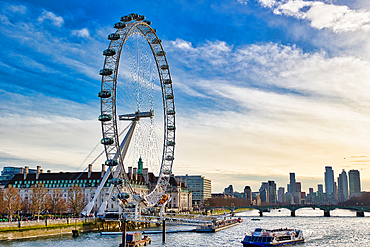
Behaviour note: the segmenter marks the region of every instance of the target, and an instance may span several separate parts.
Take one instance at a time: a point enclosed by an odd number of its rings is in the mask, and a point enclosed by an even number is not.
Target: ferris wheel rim
[[[104,145],[107,161],[112,159],[117,152],[118,168],[120,166],[127,181],[126,172],[121,153],[120,140],[118,131],[117,96],[117,89],[119,65],[121,58],[122,48],[130,37],[134,34],[138,34],[145,38],[152,52],[157,70],[161,86],[162,103],[163,111],[164,136],[163,149],[157,184],[153,190],[147,195],[140,199],[145,199],[147,207],[154,206],[160,199],[165,192],[172,170],[174,157],[175,139],[175,112],[174,97],[172,85],[172,81],[166,55],[162,45],[156,33],[155,29],[152,29],[149,24],[143,21],[134,21],[125,25],[125,28],[118,28],[114,34],[119,34],[120,38],[116,40],[111,40],[108,50],[118,44],[120,48],[114,58],[116,62],[109,61],[110,56],[106,56],[102,73],[106,72],[106,75],[102,75],[101,92],[107,89],[111,88],[112,92],[111,99],[101,98],[101,116],[110,111],[112,119],[110,125],[102,121],[102,129],[103,139],[110,138],[114,138],[114,145]],[[127,183],[130,193],[134,195],[134,191],[129,183]],[[111,107],[106,108],[109,104]]]

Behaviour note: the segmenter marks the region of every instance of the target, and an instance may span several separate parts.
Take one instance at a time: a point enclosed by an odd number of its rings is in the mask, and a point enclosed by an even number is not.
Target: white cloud
[[[90,33],[88,29],[87,28],[83,28],[79,30],[72,30],[72,35],[73,35],[84,38],[88,38],[90,37]]]
[[[370,13],[365,10],[353,10],[346,6],[340,6],[332,4],[326,4],[325,2],[315,1],[291,0],[282,1],[270,0],[259,0],[260,4],[264,7],[272,9],[275,14],[289,16],[310,21],[312,27],[319,29],[329,28],[336,32],[345,32],[361,30],[369,31],[370,27]]]
[[[368,81],[370,77],[369,62],[352,56],[330,57],[324,52],[307,53],[296,47],[270,43],[259,45],[249,45],[235,48],[225,44],[226,51],[208,56],[213,50],[212,42],[196,47],[192,45],[190,49],[183,49],[167,44],[173,59],[182,63],[192,71],[202,68],[199,72],[190,74],[183,73],[181,79],[189,89],[183,91],[193,97],[192,88],[209,100],[210,108],[198,107],[199,102],[194,100],[194,107],[191,111],[187,110],[186,114],[179,111],[177,142],[177,150],[182,150],[175,166],[185,166],[188,171],[176,170],[181,173],[201,173],[211,177],[224,171],[215,170],[229,165],[250,175],[256,166],[267,172],[272,180],[276,174],[287,174],[293,171],[313,177],[322,174],[324,165],[332,165],[337,172],[348,166],[342,157],[355,153],[367,153],[370,148],[368,124],[370,126],[370,101],[368,97],[370,90]],[[185,160],[191,164],[196,164],[201,159],[204,170],[199,171],[197,165],[188,165],[178,160]],[[213,60],[226,60],[221,64],[213,64]],[[370,171],[363,170],[364,177],[370,175]],[[174,86],[176,92],[176,82]]]
[[[77,167],[84,159],[91,150],[99,141],[101,137],[99,122],[94,114],[96,106],[90,106],[58,98],[54,98],[39,94],[35,94],[31,96],[25,96],[6,92],[1,90],[0,92],[3,101],[8,103],[0,105],[0,110],[2,114],[0,118],[3,123],[0,133],[3,141],[0,145],[0,157],[6,157],[11,159],[27,161],[29,163],[48,165],[43,170],[54,167],[58,169],[64,169],[67,167]],[[99,148],[88,161],[89,163],[103,149]],[[97,163],[95,169],[100,169],[100,163]],[[3,160],[0,165],[6,165]]]
[[[0,26],[0,30],[3,36],[17,41],[14,42],[21,42],[23,46],[28,46],[33,50],[47,57],[47,60],[40,60],[49,63],[56,63],[65,65],[80,73],[84,74],[89,77],[97,80],[101,79],[98,72],[101,65],[97,64],[95,61],[96,57],[103,57],[101,51],[106,47],[106,43],[102,43],[94,39],[87,39],[80,43],[72,43],[64,37],[60,37],[49,30],[44,29],[43,26],[35,25],[31,22],[24,21],[22,20],[14,24],[9,22],[6,15],[0,15],[0,19],[8,25]],[[89,31],[84,29],[79,30],[71,30],[70,32],[76,31],[76,35],[88,35]],[[84,49],[85,46],[90,46],[89,50]],[[48,15],[44,10],[44,16]],[[37,21],[44,20],[41,17]],[[52,12],[50,16],[55,16]],[[61,16],[61,23],[63,19]]]
[[[44,10],[42,14],[38,19],[39,22],[43,22],[45,20],[50,20],[55,26],[60,27],[63,25],[64,21],[64,19],[60,16],[56,16],[54,13]]]
[[[171,41],[172,45],[177,48],[187,50],[194,50],[194,48],[192,46],[191,42],[185,41],[181,39],[177,38],[179,39],[174,40],[176,41]]]
[[[9,12],[10,11],[14,13],[18,13],[25,14],[27,12],[27,8],[25,6],[21,5],[10,5],[6,8]]]
[[[258,2],[260,2],[263,7],[268,7],[270,8],[276,5],[277,3],[277,1],[275,0],[258,0]]]

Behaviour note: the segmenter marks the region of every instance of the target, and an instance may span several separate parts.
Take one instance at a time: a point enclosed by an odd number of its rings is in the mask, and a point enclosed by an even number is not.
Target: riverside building
[[[187,174],[184,176],[176,176],[179,180],[180,181],[185,184],[186,187],[191,191],[192,195],[192,206],[195,207],[199,207],[205,199],[212,198],[211,190],[211,180],[204,177],[205,176],[197,175],[187,175]]]
[[[40,166],[37,167],[36,173],[28,173],[28,169],[24,169],[24,174],[16,174],[7,184],[4,188],[11,187],[17,188],[23,201],[29,201],[31,196],[33,187],[41,184],[50,194],[57,190],[61,192],[64,199],[68,200],[68,190],[75,185],[81,187],[86,203],[94,197],[96,190],[105,174],[105,165],[102,165],[102,170],[98,172],[92,172],[92,165],[89,165],[87,172],[66,172],[52,173],[50,170],[46,173],[43,172]],[[192,195],[188,188],[186,188],[184,184],[179,183],[171,176],[166,192],[173,199],[169,202],[168,207],[179,211],[182,210],[191,210]],[[137,168],[128,167],[128,171],[127,175],[130,183],[135,192],[142,194],[148,194],[155,185],[158,178],[146,168],[141,169],[142,174],[138,174]],[[97,212],[99,209],[107,193],[112,181],[112,176],[110,175],[99,196],[94,203],[93,212]],[[117,211],[119,207],[118,202],[108,198],[106,211]]]
[[[338,181],[338,201],[341,202],[345,201],[349,199],[348,192],[348,183],[347,174],[345,170],[343,169],[341,174],[339,174]]]
[[[327,197],[334,196],[334,190],[335,192],[334,185],[334,171],[333,171],[331,166],[326,166],[325,169],[325,189],[326,195]]]
[[[348,174],[349,174],[349,180],[350,196],[357,195],[355,194],[360,194],[361,190],[360,173],[358,170],[350,170]]]

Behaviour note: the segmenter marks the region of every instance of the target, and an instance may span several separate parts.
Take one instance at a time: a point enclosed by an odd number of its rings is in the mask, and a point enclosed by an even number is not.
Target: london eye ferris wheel
[[[101,90],[98,95],[101,101],[101,113],[98,118],[101,123],[102,137],[101,142],[104,146],[106,157],[105,164],[108,168],[106,175],[102,180],[95,194],[94,198],[84,209],[83,214],[89,214],[97,197],[108,178],[109,174],[113,177],[106,199],[101,208],[105,209],[104,203],[113,195],[121,194],[125,190],[125,198],[119,198],[124,200],[130,198],[140,204],[141,208],[155,206],[165,193],[172,170],[175,145],[175,109],[171,75],[165,52],[161,42],[156,33],[156,29],[151,27],[151,21],[145,20],[144,16],[133,13],[122,17],[120,22],[115,23],[116,32],[108,35],[110,42],[108,49],[102,51],[105,57],[104,66],[99,72],[102,77]],[[158,177],[156,185],[148,194],[137,194],[127,176],[127,167],[136,165],[139,159]]]

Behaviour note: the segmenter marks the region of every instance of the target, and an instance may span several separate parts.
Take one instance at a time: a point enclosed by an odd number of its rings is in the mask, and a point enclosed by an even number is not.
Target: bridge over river
[[[353,206],[325,205],[298,205],[293,204],[289,205],[262,205],[258,206],[254,205],[235,207],[224,207],[224,209],[230,209],[228,210],[245,208],[254,209],[258,210],[261,217],[263,216],[263,212],[265,212],[271,209],[278,209],[285,208],[291,211],[291,216],[293,217],[297,216],[295,214],[296,210],[303,208],[310,208],[314,209],[318,208],[324,211],[324,216],[329,217],[330,217],[330,211],[337,209],[344,209],[348,210],[355,211],[357,217],[364,217],[364,213],[366,212],[370,212],[370,206],[362,206],[364,205],[357,206]],[[206,207],[207,211],[209,211],[213,209],[210,207]]]

